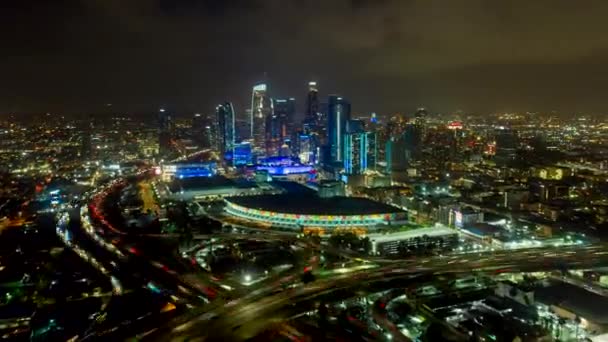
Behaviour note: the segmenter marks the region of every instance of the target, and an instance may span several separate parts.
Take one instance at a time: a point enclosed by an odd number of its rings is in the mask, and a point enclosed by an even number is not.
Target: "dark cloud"
[[[477,0],[449,1],[421,0],[62,0],[7,0],[0,4],[0,38],[4,47],[0,59],[0,111],[94,111],[108,101],[124,111],[146,111],[162,103],[170,103],[182,111],[205,111],[224,99],[235,101],[241,109],[246,105],[250,85],[267,73],[275,95],[303,98],[306,80],[319,79],[323,93],[341,93],[351,98],[356,111],[407,111],[421,104],[440,111],[465,110],[479,111],[514,110],[606,111],[608,105],[602,100],[607,90],[608,23],[603,19],[608,7],[606,1],[518,0],[504,2]]]

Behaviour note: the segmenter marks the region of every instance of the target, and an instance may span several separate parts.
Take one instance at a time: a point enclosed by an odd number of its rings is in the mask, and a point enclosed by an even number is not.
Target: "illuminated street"
[[[0,339],[8,341],[311,342],[608,342],[608,20],[608,2],[551,0],[520,1],[274,0],[45,1],[5,0],[0,5],[2,52],[0,98]]]

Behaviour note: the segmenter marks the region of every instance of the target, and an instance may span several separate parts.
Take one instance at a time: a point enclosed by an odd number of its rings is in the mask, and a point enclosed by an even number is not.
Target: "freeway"
[[[252,337],[263,331],[268,325],[309,308],[310,303],[323,296],[327,296],[345,289],[363,289],[384,284],[393,286],[405,280],[414,281],[419,278],[446,275],[468,274],[472,272],[487,273],[516,272],[528,272],[568,268],[588,268],[602,266],[608,264],[608,247],[605,243],[596,245],[564,247],[558,250],[549,248],[521,250],[516,254],[508,251],[498,252],[487,252],[474,255],[459,255],[452,257],[429,257],[415,261],[401,262],[397,261],[390,265],[338,275],[289,290],[275,292],[278,288],[270,286],[256,291],[248,296],[206,312],[189,321],[163,330],[164,334],[152,336],[155,340],[183,340],[189,338],[206,337],[210,340],[244,340]]]
[[[411,340],[406,336],[401,333],[397,326],[388,319],[387,307],[387,303],[395,297],[394,293],[389,293],[378,299],[371,308],[373,320],[375,322],[385,330],[389,332],[393,336],[392,340],[402,342],[410,342]]]
[[[206,284],[197,283],[185,278],[180,274],[160,263],[150,259],[149,256],[141,255],[141,251],[133,247],[127,248],[123,250],[96,234],[86,215],[86,210],[83,210],[83,216],[80,218],[85,222],[82,230],[88,233],[89,239],[97,244],[97,248],[105,250],[110,262],[114,265],[118,265],[117,270],[126,272],[126,277],[131,278],[135,276],[141,277],[143,280],[143,286],[153,286],[170,293],[186,303],[195,305],[203,303],[199,296],[205,296],[205,292],[201,290]],[[141,279],[138,285],[142,285]]]
[[[353,267],[323,272],[317,276],[318,280],[308,284],[299,283],[299,273],[289,273],[280,279],[270,279],[231,293],[221,293],[210,305],[199,306],[168,322],[162,327],[155,327],[138,336],[152,340],[182,340],[200,338],[211,340],[244,340],[254,337],[275,323],[314,308],[314,304],[322,298],[336,299],[343,294],[372,289],[398,287],[407,282],[418,282],[442,275],[470,274],[471,272],[492,273],[549,270],[563,270],[567,268],[585,268],[608,264],[608,249],[606,244],[582,246],[553,247],[448,255],[397,261],[366,256],[367,267]],[[161,286],[185,289],[194,294],[199,293],[199,280],[184,279],[180,274],[162,274]],[[259,236],[255,234],[222,234],[221,239],[236,241],[242,239],[279,240],[295,240],[292,236],[264,231],[268,236]],[[95,197],[91,215],[97,215],[105,229],[119,236],[125,233],[109,225],[101,210],[96,210],[102,198],[111,189],[107,188]],[[345,259],[360,259],[355,256],[340,250],[333,250],[328,246],[314,246],[308,243],[303,249],[322,249],[325,253],[337,255]],[[156,271],[147,269],[146,272],[150,278],[160,277]],[[147,256],[140,255],[140,264],[144,268]],[[218,236],[196,236],[201,239],[217,238]],[[121,186],[120,181],[113,182],[111,186]],[[137,259],[137,256],[127,255],[128,260]],[[297,285],[285,287],[286,283]],[[298,245],[306,240],[298,240]],[[104,242],[97,241],[102,247]]]

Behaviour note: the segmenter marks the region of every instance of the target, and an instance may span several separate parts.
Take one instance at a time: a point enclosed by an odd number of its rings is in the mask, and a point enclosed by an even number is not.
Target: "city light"
[[[10,86],[0,93],[0,264],[5,279],[0,297],[1,337],[12,340],[291,340],[435,341],[444,338],[456,340],[603,341],[608,333],[608,122],[606,40],[608,3],[557,5],[547,1],[436,6],[422,1],[345,1],[337,7],[320,0],[307,0],[260,6],[227,1],[199,4],[192,1],[110,5],[72,6],[67,2],[21,1],[18,6],[3,6],[3,83]]]

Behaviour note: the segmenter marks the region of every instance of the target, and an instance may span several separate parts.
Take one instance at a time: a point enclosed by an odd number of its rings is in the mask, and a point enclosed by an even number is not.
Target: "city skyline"
[[[295,96],[302,105],[307,80],[318,80],[323,94],[339,93],[353,100],[354,111],[384,113],[400,112],[423,105],[435,112],[456,112],[543,111],[605,113],[608,108],[603,99],[607,84],[605,58],[608,42],[602,33],[605,25],[599,15],[608,3],[590,1],[586,6],[564,1],[511,2],[509,6],[475,1],[449,5],[430,2],[370,1],[231,1],[179,1],[87,2],[68,0],[47,4],[43,1],[27,0],[0,5],[1,33],[7,51],[0,66],[4,81],[0,95],[0,113],[55,112],[60,113],[148,112],[166,103],[179,112],[211,112],[216,103],[228,98],[239,108],[246,108],[250,86],[267,75],[277,98]]]
[[[355,342],[458,341],[608,341],[608,101],[608,35],[608,2],[560,0],[513,1],[459,0],[6,0],[0,2],[0,222],[0,333],[3,339],[41,341],[351,341]]]

